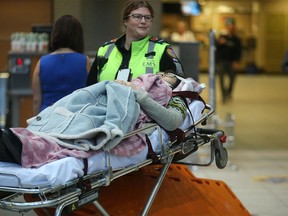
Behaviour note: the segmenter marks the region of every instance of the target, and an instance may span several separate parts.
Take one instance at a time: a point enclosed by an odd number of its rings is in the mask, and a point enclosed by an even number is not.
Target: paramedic
[[[160,71],[164,72],[169,70],[178,75],[183,76],[183,69],[181,64],[168,43],[161,39],[150,36],[149,33],[153,23],[154,13],[152,6],[145,0],[131,0],[126,3],[126,7],[124,8],[122,18],[125,30],[125,34],[118,38],[106,43],[101,47],[99,49],[88,76],[87,85],[91,85],[97,82],[105,80],[112,80],[116,79],[117,75],[123,71],[123,69],[127,69],[131,70],[132,78],[135,78],[142,74],[151,73],[156,73]]]
[[[232,98],[233,89],[236,77],[236,70],[239,66],[239,62],[241,57],[242,48],[241,41],[235,33],[235,20],[231,18],[227,18],[225,22],[228,32],[228,34],[220,35],[217,41],[216,60],[218,73],[219,73],[221,91],[222,95],[222,100],[224,104],[228,100]],[[228,76],[229,80],[228,84],[225,83],[226,76]]]
[[[90,69],[90,62],[87,56],[83,54],[84,48],[83,32],[81,24],[77,19],[70,15],[64,15],[55,22],[51,35],[51,43],[52,53],[42,56],[38,62],[34,70],[32,82],[34,115],[37,115],[41,111],[54,103],[61,98],[71,93],[75,90],[79,88],[85,87],[89,69]]]

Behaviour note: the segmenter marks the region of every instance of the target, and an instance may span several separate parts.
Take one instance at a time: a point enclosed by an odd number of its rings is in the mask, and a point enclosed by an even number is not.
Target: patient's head
[[[176,74],[169,72],[158,72],[157,75],[159,75],[161,78],[163,80],[169,84],[172,88],[173,89],[177,87],[181,81]]]

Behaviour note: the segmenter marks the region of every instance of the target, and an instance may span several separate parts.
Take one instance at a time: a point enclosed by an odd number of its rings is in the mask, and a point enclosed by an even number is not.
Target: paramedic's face
[[[124,24],[126,28],[126,35],[131,38],[129,39],[135,40],[139,40],[145,37],[149,34],[150,29],[152,25],[153,19],[149,10],[145,7],[142,7],[132,11],[131,12],[128,18],[124,23]]]

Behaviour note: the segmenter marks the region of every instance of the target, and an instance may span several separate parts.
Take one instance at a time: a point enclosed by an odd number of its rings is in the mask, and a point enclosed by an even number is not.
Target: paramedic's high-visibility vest
[[[165,42],[161,39],[162,40],[149,36],[139,41],[132,42],[131,47],[131,57],[129,63],[128,68],[130,68],[132,73],[132,78],[136,78],[142,74],[159,72],[160,66],[160,62],[163,52],[164,54],[165,49],[169,44]],[[108,60],[102,68],[98,68],[100,79],[97,77],[97,81],[110,80],[114,80],[117,73],[122,62],[122,55],[116,47],[115,42],[111,42],[99,48],[98,53],[98,57],[101,56]]]

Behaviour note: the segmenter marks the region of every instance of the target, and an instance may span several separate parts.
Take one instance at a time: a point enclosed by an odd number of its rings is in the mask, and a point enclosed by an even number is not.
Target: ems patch
[[[152,37],[151,36],[150,41],[158,41],[158,38],[156,37]]]
[[[143,62],[143,66],[146,67],[155,67],[156,65],[155,60],[153,59],[147,59]]]

